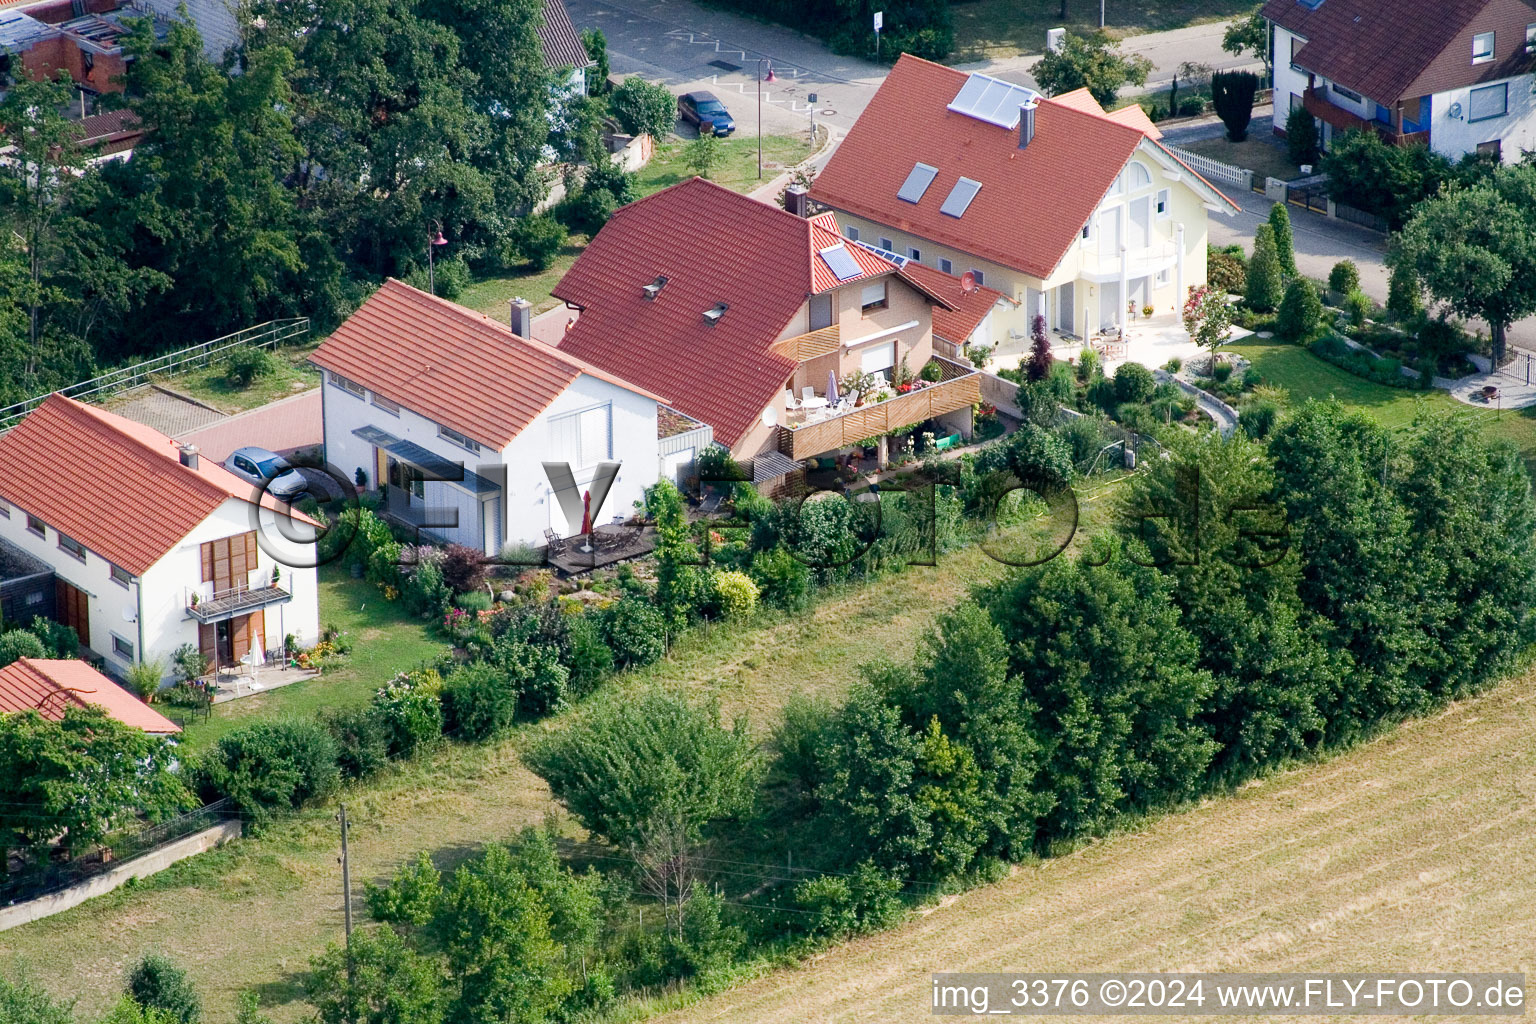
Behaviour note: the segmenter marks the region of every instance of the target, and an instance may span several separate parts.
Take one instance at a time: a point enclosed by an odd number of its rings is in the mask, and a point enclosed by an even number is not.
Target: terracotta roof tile
[[[252,501],[257,489],[208,458],[200,459],[196,470],[180,464],[177,442],[150,427],[55,394],[47,399],[15,428],[0,437],[0,496],[130,573],[142,574],[183,539],[189,531],[231,497]],[[261,505],[287,515],[289,510],[268,495],[262,495]]]
[[[543,0],[543,20],[537,32],[542,45],[545,66],[551,70],[565,67],[584,68],[592,66],[593,62],[571,20],[562,0]]]
[[[969,294],[963,290],[961,278],[910,260],[902,267],[902,274],[931,292],[947,299],[949,308],[936,307],[933,312],[933,328],[935,335],[957,344],[964,344],[996,304],[1000,301],[1012,304],[1012,300],[996,290],[979,285]]]
[[[1313,9],[1295,0],[1270,0],[1261,11],[1264,17],[1308,40],[1295,53],[1295,63],[1385,105],[1409,97],[1407,91],[1480,12],[1489,6],[1489,0],[1328,0]],[[1497,43],[1502,51],[1515,44],[1508,59],[1473,66],[1469,51],[1457,84],[1468,85],[1480,80],[1515,76],[1531,70],[1532,60],[1524,51],[1523,39],[1506,41],[1501,33]]]
[[[500,451],[578,378],[585,373],[663,402],[662,398],[556,347],[514,335],[508,325],[390,278],[317,349],[311,361],[418,413]]]
[[[1149,134],[1134,112],[1109,117],[1083,90],[1038,102],[1035,136],[1026,148],[1018,148],[1018,131],[947,109],[969,77],[966,73],[903,54],[811,188],[811,197],[830,207],[934,241],[1036,277],[1048,277],[1072,245],[1123,167]],[[896,194],[917,162],[939,170],[917,204],[900,199]],[[941,206],[962,176],[982,184],[961,217],[941,213]]]
[[[811,293],[896,271],[895,265],[861,246],[844,243],[830,214],[808,220],[696,177],[619,209],[554,289],[555,296],[583,309],[560,348],[644,385],[669,391],[675,409],[713,426],[715,439],[730,448],[751,428],[798,364],[770,350],[773,342],[787,328]],[[840,282],[819,253],[841,243],[860,272]],[[702,314],[722,301],[730,307],[716,325],[706,325]],[[655,300],[646,299],[642,289],[661,275],[669,279]]]
[[[88,704],[102,708],[109,716],[124,724],[155,734],[173,734],[182,732],[180,728],[84,661],[68,659],[39,659],[23,658],[0,669],[0,713],[36,710],[47,720],[61,720],[68,706],[84,707]]]

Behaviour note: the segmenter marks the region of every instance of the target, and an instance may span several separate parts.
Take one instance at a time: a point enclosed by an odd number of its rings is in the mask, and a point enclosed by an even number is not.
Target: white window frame
[[[131,664],[135,662],[135,646],[133,642],[112,631],[112,652],[114,656]]]
[[[909,259],[915,262],[922,262],[921,250],[915,247],[909,246],[906,251],[906,254]]]
[[[883,277],[878,280],[862,286],[860,296],[861,312],[866,315],[872,310],[889,308],[889,302],[888,281]],[[873,297],[878,290],[878,299]]]
[[[1472,44],[1472,64],[1490,63],[1495,59],[1496,49],[1496,35],[1494,31],[1474,34]],[[1528,39],[1530,33],[1528,28]]]
[[[870,374],[887,370],[893,368],[896,364],[896,343],[894,339],[891,341],[867,346],[859,352],[861,373]]]
[[[109,576],[112,581],[126,589],[131,585],[132,576],[128,571],[115,564],[109,564]]]
[[[438,423],[438,436],[473,453],[479,454],[483,449],[483,445],[458,431]]]
[[[878,247],[888,252],[894,252],[894,244],[893,240],[887,237],[880,237],[878,240]]]
[[[1154,205],[1155,213],[1157,221],[1168,220],[1171,216],[1171,189],[1164,188],[1155,193]]]
[[[860,233],[857,227],[849,225],[844,227],[844,234],[849,240],[857,242],[860,238]]]
[[[38,517],[31,514],[27,514],[26,521],[26,528],[28,532],[38,537],[46,539],[46,524]]]
[[[975,284],[979,286],[984,286],[985,282],[985,275],[983,271],[973,267],[969,271],[973,276]]]
[[[1166,267],[1157,272],[1155,279],[1155,285],[1161,287],[1166,286],[1169,282],[1169,271]]]
[[[1471,89],[1469,93],[1467,112],[1468,124],[1502,118],[1507,116],[1509,111],[1508,100],[1508,82]],[[1501,107],[1498,113],[1488,114],[1481,116],[1474,116],[1473,109],[1475,98],[1480,94],[1490,94],[1496,91],[1500,92],[1502,99]]]
[[[1355,103],[1364,103],[1362,94],[1343,86],[1335,82],[1329,82],[1329,89],[1335,94],[1343,97]]]
[[[83,563],[87,560],[86,549],[84,545],[56,530],[57,544],[59,549],[70,555]]]
[[[588,469],[613,458],[613,428],[612,403],[602,403],[550,417],[549,424],[552,451],[557,461],[562,457],[576,471]]]
[[[946,258],[940,258],[939,263],[939,269],[944,273],[949,274],[953,274],[953,264],[951,260]]]
[[[375,392],[370,393],[370,403],[374,406],[391,415],[399,417],[401,410],[401,406],[397,403],[382,396]]]
[[[365,399],[367,393],[365,388],[360,384],[332,371],[327,371],[327,376],[330,383],[350,394],[361,399]]]

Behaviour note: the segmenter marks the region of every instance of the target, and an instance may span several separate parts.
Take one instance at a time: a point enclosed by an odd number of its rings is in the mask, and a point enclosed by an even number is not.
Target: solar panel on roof
[[[838,280],[843,281],[860,276],[862,270],[844,244],[839,244],[819,251],[819,255]]]
[[[1040,95],[1032,89],[978,73],[972,73],[947,108],[952,111],[1012,130],[1019,122],[1021,105],[1038,101]]]
[[[915,203],[919,202],[936,175],[938,168],[922,163],[916,163],[897,193],[898,198],[908,202]]]
[[[962,216],[982,186],[980,182],[964,177],[960,177],[940,208],[941,213],[957,218]]]

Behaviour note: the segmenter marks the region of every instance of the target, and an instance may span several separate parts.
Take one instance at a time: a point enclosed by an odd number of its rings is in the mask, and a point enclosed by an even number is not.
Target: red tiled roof
[[[964,292],[960,277],[909,260],[902,268],[902,275],[920,284],[927,290],[948,300],[948,308],[936,307],[933,312],[933,328],[935,335],[957,344],[964,344],[998,301],[1013,302],[1002,293],[984,286],[978,286],[970,293]]]
[[[555,347],[514,335],[508,325],[390,278],[313,353],[312,362],[352,380],[409,409],[500,451],[584,373],[661,402],[668,401]]]
[[[798,364],[770,350],[811,294],[896,271],[895,265],[869,250],[841,239],[831,214],[807,219],[696,177],[617,210],[553,291],[555,296],[583,309],[560,348],[648,386],[670,390],[673,407],[713,427],[716,440],[730,448],[751,428]],[[840,243],[852,257],[860,274],[840,282],[818,253]],[[730,307],[716,325],[706,325],[702,314],[722,301]],[[663,275],[669,279],[655,300],[645,299],[642,287]]]
[[[130,573],[142,574],[183,539],[189,531],[231,497],[251,502],[256,488],[206,457],[195,470],[180,463],[177,443],[152,428],[57,394],[52,395],[0,440],[0,496]],[[311,521],[263,493],[261,505],[304,522]]]
[[[537,31],[542,45],[545,66],[550,69],[565,67],[584,68],[592,66],[594,62],[586,50],[561,0],[542,0],[543,20]]]
[[[137,138],[143,135],[142,124],[133,112],[125,109],[100,112],[86,117],[74,124],[81,145],[89,145],[105,142],[120,136],[131,136]]]
[[[36,710],[44,719],[61,720],[67,707],[98,706],[118,722],[155,734],[181,733],[181,728],[155,711],[84,661],[69,659],[39,659],[23,658],[0,669],[0,713]]]
[[[1329,0],[1312,9],[1294,0],[1269,0],[1262,10],[1263,17],[1307,39],[1293,58],[1298,66],[1324,76],[1379,103],[1390,104],[1405,97],[1416,81],[1489,4],[1489,0]],[[1468,51],[1456,82],[1440,83],[1444,88],[1523,74],[1533,65],[1521,39],[1506,41],[1501,30],[1496,45],[1508,52],[1506,59],[1473,66]],[[1536,20],[1536,15],[1524,14],[1519,20]]]
[[[1132,114],[1108,117],[1084,91],[1038,102],[1035,135],[1026,149],[1017,148],[1018,131],[946,109],[969,78],[966,73],[903,54],[811,188],[811,197],[833,208],[937,242],[1036,277],[1045,278],[1056,268],[1147,133]],[[917,204],[898,199],[897,192],[917,162],[939,168],[937,174]],[[961,217],[941,213],[942,204],[961,176],[981,182],[981,188]]]

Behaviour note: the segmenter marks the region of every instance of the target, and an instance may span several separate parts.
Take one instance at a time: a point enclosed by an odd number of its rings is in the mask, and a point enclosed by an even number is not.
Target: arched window
[[[1149,187],[1153,181],[1150,172],[1143,163],[1132,161],[1121,176],[1124,184],[1124,191],[1133,192],[1139,189]]]

